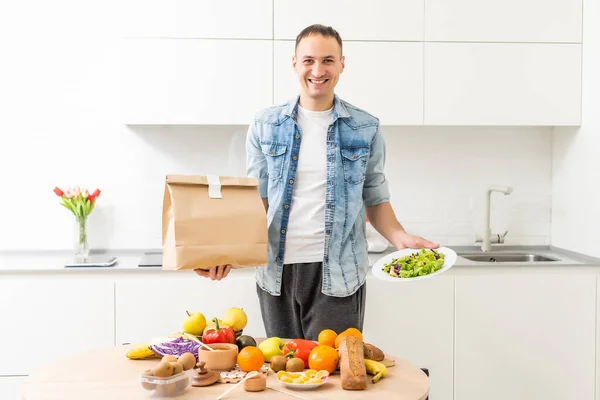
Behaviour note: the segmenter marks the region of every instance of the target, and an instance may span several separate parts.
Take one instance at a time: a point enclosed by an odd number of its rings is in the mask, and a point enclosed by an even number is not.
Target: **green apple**
[[[270,362],[272,357],[279,355],[283,355],[283,350],[285,346],[285,342],[281,338],[277,337],[272,337],[266,339],[259,344],[258,348],[262,351],[265,358],[265,362]]]
[[[187,315],[183,323],[182,328],[184,332],[196,336],[202,336],[204,329],[206,326],[206,321],[205,317],[202,313],[196,312],[191,314],[186,311]]]
[[[235,331],[241,331],[247,324],[247,316],[243,309],[235,307],[232,307],[227,310],[224,315],[222,319],[224,323],[230,327]]]

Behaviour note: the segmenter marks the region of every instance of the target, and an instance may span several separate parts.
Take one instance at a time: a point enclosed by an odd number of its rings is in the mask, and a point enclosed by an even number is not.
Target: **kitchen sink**
[[[529,253],[520,253],[498,252],[483,252],[479,253],[459,253],[458,256],[459,256],[472,261],[483,262],[527,262],[525,263],[534,262],[546,262],[561,261],[558,259],[544,255]]]

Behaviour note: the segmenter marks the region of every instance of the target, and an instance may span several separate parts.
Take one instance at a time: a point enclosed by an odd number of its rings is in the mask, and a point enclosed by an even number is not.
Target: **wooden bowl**
[[[217,351],[213,351],[209,350],[202,346],[201,345],[198,351],[198,357],[199,361],[203,361],[206,363],[205,368],[210,370],[223,371],[231,371],[235,366],[237,361],[238,347],[236,344],[224,343],[216,343],[208,345]]]
[[[254,392],[261,391],[266,389],[266,384],[267,378],[265,374],[258,372],[260,373],[256,376],[252,378],[247,379],[244,383],[244,389],[249,392]]]

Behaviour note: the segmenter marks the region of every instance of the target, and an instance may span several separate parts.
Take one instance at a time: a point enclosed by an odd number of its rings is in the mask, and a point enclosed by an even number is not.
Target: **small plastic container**
[[[185,371],[175,375],[164,378],[149,376],[144,373],[140,373],[140,381],[143,388],[147,390],[154,391],[153,397],[169,397],[176,396],[184,392],[189,385],[190,381],[189,375]]]

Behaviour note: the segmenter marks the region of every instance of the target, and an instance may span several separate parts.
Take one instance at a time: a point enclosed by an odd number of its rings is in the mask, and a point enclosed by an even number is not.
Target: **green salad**
[[[444,264],[444,254],[434,251],[436,250],[422,248],[420,251],[403,257],[392,259],[391,262],[384,264],[383,271],[393,277],[400,278],[409,278],[427,275],[440,270]]]

